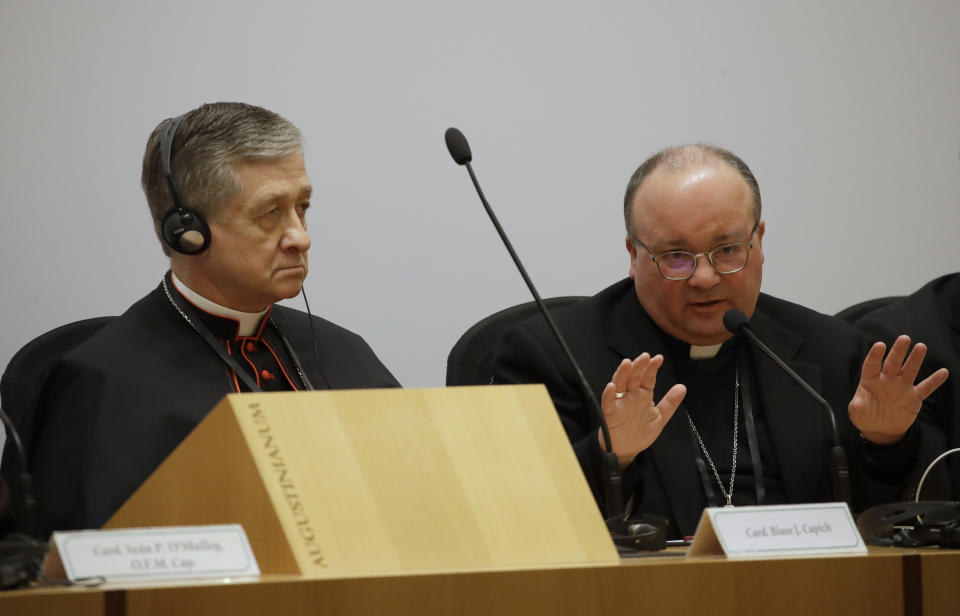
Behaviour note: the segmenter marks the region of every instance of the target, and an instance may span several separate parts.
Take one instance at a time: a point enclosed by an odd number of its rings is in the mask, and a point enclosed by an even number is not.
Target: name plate
[[[104,530],[69,532],[55,532],[52,537],[56,552],[50,556],[60,558],[66,578],[74,582],[103,577],[104,581],[155,580],[181,578],[224,577],[259,575],[259,568],[242,525],[222,525]]]
[[[707,508],[702,514],[693,543],[687,553],[688,557],[706,555],[723,554],[730,558],[839,554],[866,554],[867,550],[846,503],[835,503]]]

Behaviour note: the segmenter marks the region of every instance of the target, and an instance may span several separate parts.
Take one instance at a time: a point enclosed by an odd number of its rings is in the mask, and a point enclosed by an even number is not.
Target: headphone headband
[[[160,147],[161,153],[161,160],[164,174],[167,176],[172,176],[171,165],[171,156],[172,142],[178,128],[187,114],[184,114],[177,117],[166,120],[161,139]]]

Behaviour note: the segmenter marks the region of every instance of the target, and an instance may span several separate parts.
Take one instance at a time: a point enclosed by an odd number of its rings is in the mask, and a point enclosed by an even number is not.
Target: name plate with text
[[[55,550],[53,557],[59,556],[67,579],[74,581],[102,578],[106,581],[214,577],[229,577],[259,575],[259,568],[242,525],[221,525],[166,527],[66,532],[54,532],[53,539]]]
[[[832,503],[708,508],[704,510],[693,542],[686,556],[723,554],[731,558],[838,554],[866,554],[867,550],[846,503]]]

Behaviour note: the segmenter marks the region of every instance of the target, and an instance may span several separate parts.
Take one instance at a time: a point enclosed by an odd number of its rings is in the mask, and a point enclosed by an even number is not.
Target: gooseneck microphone
[[[455,163],[459,165],[466,165],[476,186],[476,180],[471,167],[468,163],[472,162],[472,155],[470,147],[463,133],[458,128],[450,127],[445,132],[445,142],[449,152]],[[490,209],[485,199],[481,197],[485,206],[489,213]],[[500,229],[499,225],[496,226]]]
[[[830,450],[830,470],[834,500],[851,504],[848,466],[846,453],[840,442],[839,434],[834,413],[830,404],[754,334],[750,326],[750,321],[744,313],[736,309],[730,309],[723,316],[723,323],[726,329],[734,334],[742,333],[748,338],[799,385],[825,410],[830,422],[833,444]]]
[[[445,142],[451,156],[458,165],[466,166],[477,193],[488,215],[543,315],[549,327],[575,372],[583,395],[597,416],[606,448],[603,458],[603,477],[608,528],[618,543],[643,549],[662,549],[664,531],[648,521],[641,522],[625,520],[622,477],[616,455],[613,449],[608,426],[601,407],[593,393],[582,371],[525,269],[483,193],[471,165],[472,155],[469,144],[461,131],[452,127],[445,131]]]

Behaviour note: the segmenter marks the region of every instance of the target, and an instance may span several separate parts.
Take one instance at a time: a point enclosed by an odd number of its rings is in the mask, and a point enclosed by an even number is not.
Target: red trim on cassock
[[[276,362],[288,383],[292,388],[293,391],[300,391],[299,389],[287,372],[282,362],[275,351],[269,343],[267,339],[263,339],[262,342],[267,349],[273,356]],[[294,361],[292,357],[290,361]]]
[[[236,389],[236,393],[242,393],[241,389],[236,371],[231,368],[230,370],[232,374],[234,385]],[[232,348],[229,340],[225,340],[228,355],[232,355]]]
[[[240,343],[242,357],[252,369],[257,385],[261,390],[263,387],[261,383],[260,374],[258,370],[258,366],[247,356],[246,344],[252,337],[244,337],[239,339]]]

